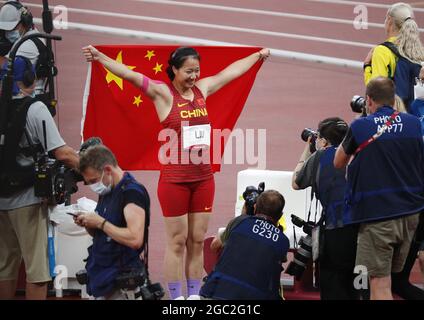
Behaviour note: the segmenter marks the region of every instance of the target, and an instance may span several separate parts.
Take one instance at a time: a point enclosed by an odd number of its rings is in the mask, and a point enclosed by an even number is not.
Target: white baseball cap
[[[7,5],[7,3],[2,6],[2,7],[0,11],[0,29],[3,30],[9,31],[15,29],[15,28],[21,20],[21,12],[16,8],[12,5]]]

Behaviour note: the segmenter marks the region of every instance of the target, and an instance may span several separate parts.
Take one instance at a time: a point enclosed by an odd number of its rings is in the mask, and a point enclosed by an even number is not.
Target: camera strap
[[[388,128],[388,127],[392,125],[395,119],[399,114],[401,112],[397,111],[394,111],[392,115],[391,115],[386,123],[373,135],[367,140],[365,141],[360,145],[358,147],[354,153],[354,156],[365,148],[371,143],[378,139]]]

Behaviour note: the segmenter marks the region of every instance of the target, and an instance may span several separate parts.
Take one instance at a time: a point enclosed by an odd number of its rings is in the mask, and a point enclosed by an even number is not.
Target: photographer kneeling
[[[18,276],[22,258],[24,259],[26,272],[26,299],[45,299],[47,295],[47,284],[51,279],[49,269],[49,263],[47,245],[48,210],[44,200],[35,195],[35,161],[39,155],[47,151],[70,168],[76,168],[78,164],[78,155],[71,147],[67,146],[60,135],[55,123],[45,104],[32,98],[34,93],[35,79],[34,69],[29,60],[23,57],[16,57],[14,64],[14,80],[12,92],[13,100],[7,105],[0,107],[7,108],[7,126],[5,134],[5,143],[2,147],[0,170],[0,299],[12,299],[15,294]],[[2,81],[7,71],[4,67],[1,72]],[[43,124],[45,124],[45,135],[43,131]]]
[[[148,277],[146,262],[147,254],[145,248],[148,236],[148,229],[150,213],[150,199],[147,191],[144,186],[137,182],[131,174],[122,170],[118,165],[115,156],[105,145],[96,145],[88,148],[80,154],[80,172],[91,189],[99,195],[99,199],[96,209],[96,213],[78,213],[74,220],[77,225],[85,227],[87,231],[93,238],[93,245],[88,249],[89,253],[86,265],[87,277],[87,292],[98,299],[125,300],[129,298],[120,289],[117,282],[117,278],[126,272],[141,273]],[[143,261],[141,256],[143,252],[145,260]]]
[[[289,240],[283,233],[282,228],[277,226],[285,204],[284,198],[278,191],[268,190],[259,195],[256,201],[254,215],[243,214],[230,221],[221,239],[223,246],[223,251],[213,271],[209,274],[205,283],[200,291],[200,296],[205,299],[244,300],[262,300],[267,299],[276,300],[281,299],[280,292],[280,278],[282,270],[282,264],[285,260],[289,247]]]
[[[292,181],[292,187],[296,190],[312,187],[312,192],[321,203],[325,229],[322,243],[320,243],[319,268],[319,278],[321,299],[326,300],[330,299],[345,300],[359,298],[358,293],[353,287],[356,250],[357,228],[353,226],[343,226],[344,202],[344,194],[346,186],[345,171],[334,168],[333,161],[337,147],[342,141],[348,129],[347,123],[340,118],[334,117],[325,119],[318,124],[318,133],[309,131],[309,137],[303,137],[307,142],[304,150],[294,170]],[[315,144],[316,151],[311,154],[311,143]]]

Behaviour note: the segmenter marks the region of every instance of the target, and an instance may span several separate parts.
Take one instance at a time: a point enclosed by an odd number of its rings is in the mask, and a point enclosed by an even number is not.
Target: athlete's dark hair
[[[181,68],[181,67],[188,58],[191,57],[196,60],[200,61],[200,56],[198,52],[194,49],[190,47],[181,47],[176,49],[176,50],[172,52],[168,61],[168,66],[166,70],[168,76],[171,81],[173,81],[175,77],[172,67],[174,67],[177,69]]]

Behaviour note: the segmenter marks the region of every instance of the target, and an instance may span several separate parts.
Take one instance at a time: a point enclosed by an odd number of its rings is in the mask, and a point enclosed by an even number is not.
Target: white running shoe
[[[184,296],[180,296],[178,297],[172,300],[185,300],[185,297]]]
[[[201,300],[199,295],[191,295],[186,299],[189,300]]]

